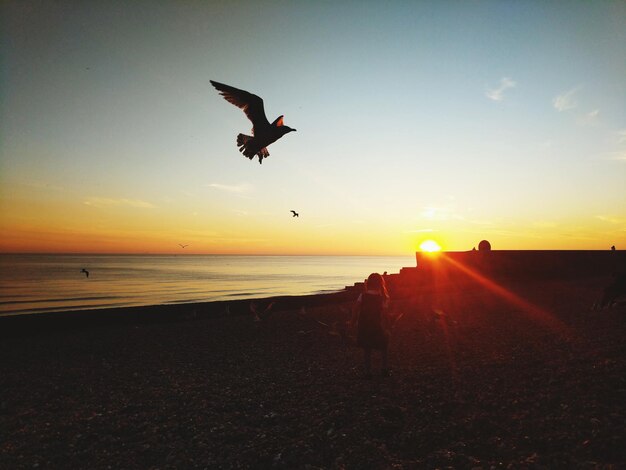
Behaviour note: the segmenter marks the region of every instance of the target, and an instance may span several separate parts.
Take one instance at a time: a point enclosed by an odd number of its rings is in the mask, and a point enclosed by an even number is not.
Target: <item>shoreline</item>
[[[160,304],[136,306],[51,311],[47,312],[9,314],[0,316],[0,338],[5,338],[20,334],[58,329],[79,328],[109,325],[127,325],[153,323],[185,321],[231,316],[250,315],[250,303],[262,306],[274,302],[273,311],[293,310],[302,307],[317,307],[354,301],[358,294],[356,289],[348,287],[335,292],[298,295],[285,295],[245,299],[223,300],[169,304]]]

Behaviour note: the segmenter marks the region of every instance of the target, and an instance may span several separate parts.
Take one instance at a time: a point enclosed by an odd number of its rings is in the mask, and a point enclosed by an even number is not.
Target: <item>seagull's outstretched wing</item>
[[[269,122],[265,114],[263,100],[258,96],[243,90],[232,87],[231,86],[210,80],[210,82],[228,102],[242,109],[248,118],[253,124],[254,127],[261,126],[269,126]]]

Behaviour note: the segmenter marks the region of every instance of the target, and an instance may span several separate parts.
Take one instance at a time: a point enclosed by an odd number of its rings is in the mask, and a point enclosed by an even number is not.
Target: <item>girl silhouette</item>
[[[384,279],[379,273],[372,273],[365,282],[365,290],[358,298],[355,305],[352,323],[357,323],[357,345],[364,349],[364,356],[365,378],[371,378],[371,356],[372,350],[381,351],[382,367],[381,374],[387,377],[390,373],[388,366],[388,357],[387,353],[389,337],[389,323],[386,313],[387,306],[389,298]]]

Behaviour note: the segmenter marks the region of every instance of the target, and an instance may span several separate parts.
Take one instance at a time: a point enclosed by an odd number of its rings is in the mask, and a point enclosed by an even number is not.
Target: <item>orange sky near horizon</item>
[[[592,217],[582,220],[573,217],[555,222],[542,222],[511,219],[477,224],[445,211],[438,215],[434,209],[424,211],[413,219],[406,221],[394,214],[372,214],[358,221],[347,221],[335,216],[325,217],[323,209],[316,214],[303,213],[296,219],[289,213],[267,212],[261,216],[243,215],[211,208],[207,214],[178,212],[176,207],[159,207],[133,200],[90,199],[73,201],[67,200],[64,191],[57,188],[14,187],[12,191],[3,190],[0,206],[3,216],[0,222],[0,253],[78,253],[229,254],[342,255],[406,255],[420,250],[419,245],[426,240],[434,240],[446,251],[469,251],[483,239],[489,239],[494,249],[609,249],[611,245],[626,246],[621,220],[608,217]],[[411,230],[418,220],[425,229]],[[178,244],[190,245],[183,249]]]

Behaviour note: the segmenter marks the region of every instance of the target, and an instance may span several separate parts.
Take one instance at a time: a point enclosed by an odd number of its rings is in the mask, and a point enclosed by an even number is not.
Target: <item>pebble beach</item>
[[[607,278],[562,280],[517,281],[504,285],[510,299],[478,285],[444,289],[430,288],[391,302],[392,314],[401,316],[394,326],[390,346],[391,377],[381,377],[374,360],[374,378],[363,378],[362,352],[335,330],[350,317],[351,302],[317,303],[304,296],[299,308],[297,298],[259,322],[244,311],[203,317],[201,305],[175,306],[188,312],[175,321],[85,325],[5,335],[0,340],[0,468],[460,468],[623,468],[626,464],[626,308],[623,303],[602,311],[590,310]],[[259,300],[261,310],[270,300]]]

